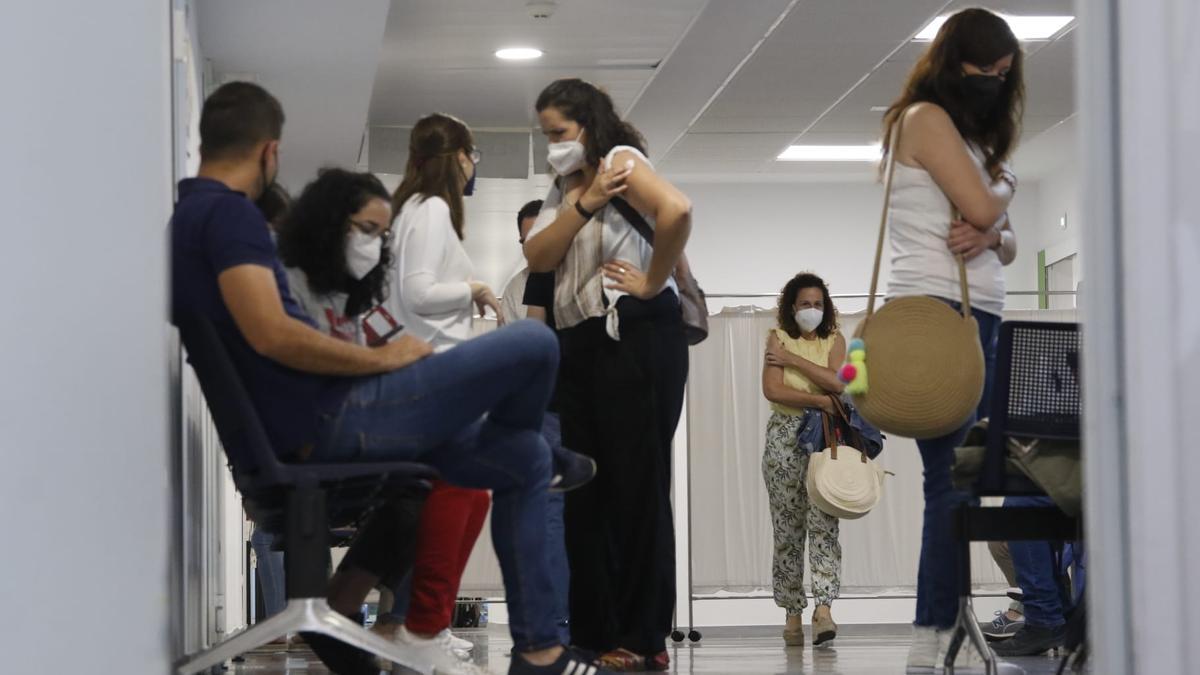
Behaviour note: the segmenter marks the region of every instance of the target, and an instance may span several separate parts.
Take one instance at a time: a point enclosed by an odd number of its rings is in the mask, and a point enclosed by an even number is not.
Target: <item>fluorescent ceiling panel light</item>
[[[495,56],[503,60],[530,60],[539,58],[543,55],[543,51],[535,48],[521,47],[502,48],[495,52]]]
[[[777,161],[871,162],[879,161],[881,155],[881,145],[877,143],[868,145],[792,145],[777,157]]]
[[[1007,22],[1019,40],[1046,40],[1052,37],[1074,20],[1075,16],[1026,16],[999,14]],[[938,31],[950,16],[939,16],[933,20],[915,36],[914,41],[932,41],[936,36]]]

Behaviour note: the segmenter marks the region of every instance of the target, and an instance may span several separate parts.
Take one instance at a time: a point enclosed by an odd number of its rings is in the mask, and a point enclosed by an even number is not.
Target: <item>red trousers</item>
[[[435,481],[422,511],[418,531],[415,562],[413,566],[410,605],[406,620],[408,631],[430,636],[450,627],[458,590],[465,567],[482,528],[490,505],[490,496],[487,491],[456,487],[441,481]]]

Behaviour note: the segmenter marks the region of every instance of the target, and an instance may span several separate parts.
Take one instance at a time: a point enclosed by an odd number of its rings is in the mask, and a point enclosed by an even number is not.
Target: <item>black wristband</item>
[[[590,220],[594,217],[594,212],[590,212],[584,208],[581,204],[581,202],[577,200],[574,204],[576,211],[586,220]]]

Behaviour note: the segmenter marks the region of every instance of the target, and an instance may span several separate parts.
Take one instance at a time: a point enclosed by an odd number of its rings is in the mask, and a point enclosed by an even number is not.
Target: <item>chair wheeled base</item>
[[[357,623],[333,610],[323,598],[290,599],[285,609],[278,614],[236,633],[222,642],[194,655],[187,657],[178,664],[175,671],[177,675],[193,675],[210,669],[236,657],[292,633],[308,632],[323,634],[405,667],[422,675],[433,675],[433,663],[418,661],[401,646],[369,631]]]

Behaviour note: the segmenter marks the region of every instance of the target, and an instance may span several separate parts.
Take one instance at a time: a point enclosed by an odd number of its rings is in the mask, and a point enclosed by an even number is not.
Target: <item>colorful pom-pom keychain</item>
[[[839,371],[838,376],[841,381],[846,384],[845,391],[852,395],[862,395],[867,393],[868,387],[865,344],[861,338],[855,338],[849,343],[848,360]]]

